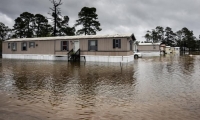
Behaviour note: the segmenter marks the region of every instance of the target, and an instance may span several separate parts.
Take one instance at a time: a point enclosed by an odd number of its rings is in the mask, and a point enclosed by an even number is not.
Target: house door
[[[76,52],[79,48],[79,41],[74,41],[74,52]]]

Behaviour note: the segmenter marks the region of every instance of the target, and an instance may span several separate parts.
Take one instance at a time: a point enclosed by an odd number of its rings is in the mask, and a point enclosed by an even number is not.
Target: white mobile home
[[[75,36],[68,36],[52,37],[30,38],[11,39],[3,42],[3,53],[2,51],[3,58],[16,59],[28,59],[51,60],[69,60],[70,56],[69,58],[70,53],[76,53],[78,52],[80,56],[80,60],[90,61],[107,62],[118,62],[122,61],[127,62],[133,61],[134,57],[133,56],[133,46],[135,39],[136,41],[134,34],[116,34],[112,35],[97,35]]]

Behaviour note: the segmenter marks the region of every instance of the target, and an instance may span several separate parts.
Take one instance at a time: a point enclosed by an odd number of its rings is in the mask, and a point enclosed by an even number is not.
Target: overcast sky
[[[167,26],[171,27],[174,32],[183,28],[183,27],[187,27],[188,29],[193,31],[197,38],[200,34],[200,0],[62,0],[61,10],[62,16],[67,15],[70,19],[69,25],[73,26],[75,22],[78,18],[78,14],[82,7],[94,7],[97,9],[98,19],[101,24],[102,31],[96,33],[99,34],[105,34],[128,33],[134,33],[137,40],[145,40],[143,36],[144,36],[147,30],[153,29],[157,26],[167,27]],[[50,12],[50,8],[52,5],[49,0],[0,0],[0,22],[2,22],[6,25],[10,27],[14,26],[14,21],[21,13],[25,12],[29,12],[34,14],[39,13],[43,15],[48,17],[48,12]]]

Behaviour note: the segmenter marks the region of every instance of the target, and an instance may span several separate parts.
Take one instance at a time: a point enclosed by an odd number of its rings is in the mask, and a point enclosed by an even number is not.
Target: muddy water
[[[98,119],[121,120],[170,120],[200,120],[200,56],[167,56],[165,57],[151,57],[139,59],[127,64],[123,64],[122,68],[119,63],[93,63],[85,62],[77,63],[71,63],[60,61],[43,61],[21,60],[12,60],[0,59],[0,120],[80,120],[94,120]]]

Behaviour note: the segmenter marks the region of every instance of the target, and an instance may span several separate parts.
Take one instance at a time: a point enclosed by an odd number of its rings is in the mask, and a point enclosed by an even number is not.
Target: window
[[[29,48],[33,47],[34,49],[35,47],[35,42],[29,42]]]
[[[98,49],[98,45],[97,40],[88,40],[88,51],[92,50],[97,51]]]
[[[113,39],[113,48],[121,48],[121,39]]]
[[[22,51],[26,51],[27,49],[27,42],[22,42]]]
[[[67,51],[68,49],[68,41],[61,41],[61,51]]]
[[[10,49],[10,43],[8,43],[8,49]]]
[[[12,51],[16,51],[17,49],[17,43],[13,43],[11,44],[12,50]]]
[[[133,48],[133,41],[131,39],[130,44],[130,49],[132,52]]]

